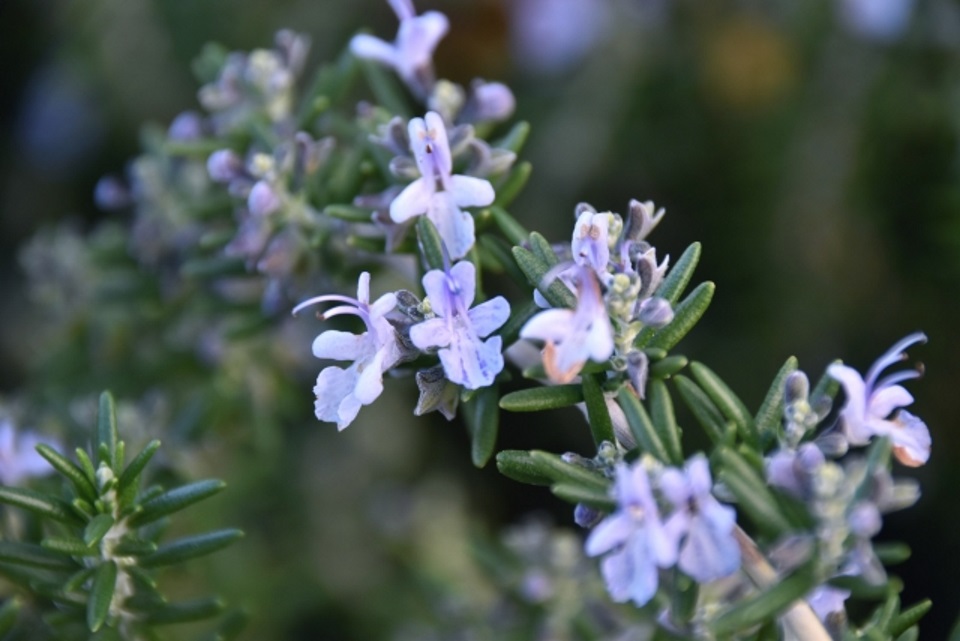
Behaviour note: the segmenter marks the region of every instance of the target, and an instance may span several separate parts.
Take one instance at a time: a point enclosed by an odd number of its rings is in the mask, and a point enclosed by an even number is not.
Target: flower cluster
[[[355,419],[361,407],[372,403],[383,391],[382,375],[402,362],[416,358],[422,352],[439,356],[443,374],[442,379],[427,369],[417,374],[422,392],[431,395],[435,385],[444,386],[448,383],[471,390],[491,385],[504,365],[500,336],[486,338],[506,322],[510,311],[508,301],[499,296],[475,306],[476,268],[471,262],[462,261],[445,270],[431,270],[424,275],[422,284],[428,298],[421,302],[406,291],[385,294],[371,304],[369,294],[369,273],[361,274],[356,300],[335,294],[320,296],[298,304],[293,313],[316,303],[337,302],[346,303],[324,312],[323,319],[344,314],[357,315],[364,321],[367,331],[359,334],[326,329],[313,342],[313,353],[317,358],[354,361],[347,369],[331,366],[320,371],[315,388],[317,419],[337,423],[341,431]],[[416,413],[445,408],[438,402],[425,404],[422,397]],[[443,412],[452,419],[452,408]]]
[[[827,373],[842,385],[847,399],[839,414],[839,424],[808,441],[813,429],[826,413],[823,406],[819,412],[812,408],[806,376],[797,371],[787,380],[784,411],[784,436],[781,447],[766,458],[767,478],[771,485],[804,502],[816,521],[815,534],[819,550],[818,563],[824,577],[858,577],[875,586],[886,581],[886,574],[872,547],[871,539],[881,530],[882,514],[910,507],[919,499],[919,488],[913,479],[894,479],[889,470],[856,455],[845,456],[850,448],[868,445],[875,436],[889,441],[894,456],[904,465],[917,467],[929,459],[931,440],[926,424],[901,408],[913,402],[912,396],[897,383],[920,376],[920,370],[906,370],[878,379],[882,371],[905,358],[904,349],[927,339],[923,334],[915,333],[901,340],[872,365],[864,378],[851,367],[839,363],[828,366]],[[849,591],[821,586],[807,598],[824,618],[843,613],[843,601],[850,595]]]
[[[609,592],[616,602],[632,601],[639,606],[645,605],[657,593],[659,570],[675,566],[698,582],[705,583],[733,574],[740,567],[740,550],[734,535],[736,517],[733,508],[720,504],[712,494],[713,485],[708,462],[702,454],[689,459],[684,468],[664,468],[641,460],[631,465],[621,464],[616,468],[614,491],[616,510],[593,529],[586,542],[586,553],[591,556],[604,555],[601,567]]]
[[[668,257],[658,264],[655,249],[644,240],[662,218],[665,211],[655,209],[651,202],[643,203],[635,200],[630,202],[627,222],[612,212],[598,213],[591,205],[581,204],[577,209],[577,218],[570,246],[570,260],[555,267],[545,280],[555,277],[575,291],[577,301],[575,309],[549,309],[532,318],[521,331],[521,337],[544,341],[543,359],[545,371],[553,383],[568,383],[577,376],[588,359],[601,364],[613,357],[613,369],[626,373],[637,392],[643,397],[646,377],[646,356],[634,346],[634,340],[644,327],[661,328],[674,319],[670,301],[655,295],[668,266]],[[540,293],[536,297],[540,306],[548,306]]]

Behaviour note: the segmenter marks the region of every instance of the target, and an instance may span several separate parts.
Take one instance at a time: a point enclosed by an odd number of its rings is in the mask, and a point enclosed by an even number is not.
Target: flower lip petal
[[[509,304],[503,296],[497,296],[471,309],[468,313],[471,323],[478,336],[485,337],[492,333],[502,326],[508,320],[510,313],[510,308]]]
[[[490,182],[485,179],[458,174],[450,177],[448,190],[454,203],[461,207],[484,206],[492,204],[495,198],[495,191]]]
[[[420,177],[405,187],[390,204],[389,211],[390,218],[396,223],[402,223],[413,217],[425,214],[430,208],[435,189],[432,181]]]
[[[358,34],[353,37],[350,42],[350,50],[357,58],[372,60],[391,66],[396,66],[398,59],[398,52],[394,46],[379,38],[368,34]]]

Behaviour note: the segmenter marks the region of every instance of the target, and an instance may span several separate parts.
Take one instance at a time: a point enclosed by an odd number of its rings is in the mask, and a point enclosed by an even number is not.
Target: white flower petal
[[[367,333],[357,334],[335,330],[327,330],[318,335],[314,340],[312,348],[314,356],[318,358],[344,361],[349,360],[357,360],[372,350],[369,344],[369,337]]]
[[[394,222],[401,223],[406,221],[413,217],[426,214],[430,207],[434,189],[432,181],[420,178],[406,186],[403,190],[390,204],[390,217]]]
[[[398,53],[395,47],[379,38],[366,34],[358,34],[351,39],[350,44],[350,50],[357,57],[362,59],[371,60],[395,67],[397,64]]]
[[[870,398],[867,413],[873,417],[883,419],[888,417],[895,409],[907,406],[913,403],[914,399],[912,395],[903,387],[899,385],[893,385],[874,391]]]
[[[509,304],[504,297],[499,296],[474,307],[469,312],[469,317],[475,332],[481,337],[485,337],[492,333],[502,326],[508,320],[510,313],[510,308]]]
[[[452,202],[449,192],[436,192],[430,199],[430,205],[427,212],[427,216],[435,226],[448,251],[451,260],[458,260],[467,254],[475,242],[474,223],[473,217],[468,213],[462,211]]]
[[[492,204],[495,198],[495,192],[490,182],[484,179],[461,175],[454,175],[450,178],[448,190],[453,202],[459,207],[484,206]]]
[[[519,333],[522,338],[535,339],[559,343],[564,341],[570,336],[574,311],[567,309],[548,309],[537,314],[527,321]]]
[[[450,276],[459,292],[458,297],[465,309],[469,309],[472,305],[475,297],[476,283],[476,269],[472,262],[466,261],[462,261],[452,266],[450,272]]]
[[[409,333],[411,341],[418,349],[425,350],[438,347],[446,347],[452,342],[453,336],[449,329],[446,321],[441,318],[432,318],[410,327]]]
[[[351,368],[347,369],[331,366],[323,369],[319,374],[314,390],[316,396],[315,411],[317,418],[322,421],[339,423],[340,419],[338,411],[342,400],[348,395],[352,395],[355,384],[356,372]]]
[[[636,527],[633,519],[619,512],[615,512],[599,523],[590,533],[585,543],[585,553],[589,556],[597,556],[605,553],[624,543]]]

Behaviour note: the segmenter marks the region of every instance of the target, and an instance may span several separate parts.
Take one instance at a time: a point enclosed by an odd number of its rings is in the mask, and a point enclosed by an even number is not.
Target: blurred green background
[[[862,370],[898,338],[921,328],[931,340],[910,355],[926,364],[927,376],[910,387],[935,440],[930,464],[910,473],[924,484],[918,507],[886,518],[882,536],[911,542],[915,556],[895,572],[905,579],[907,604],[929,595],[935,607],[921,627],[924,638],[945,638],[959,609],[960,518],[960,437],[954,427],[960,408],[960,296],[960,3],[943,0],[696,1],[692,0],[455,0],[416,3],[447,12],[453,25],[436,54],[440,75],[464,83],[476,75],[509,83],[518,97],[517,117],[534,125],[524,156],[534,164],[533,179],[511,210],[525,224],[557,242],[568,238],[576,202],[623,212],[630,198],[651,199],[669,212],[652,239],[661,254],[676,256],[694,239],[705,245],[698,276],[718,283],[712,310],[679,351],[710,365],[755,407],[784,358],[794,353],[813,378],[837,356]],[[228,596],[253,608],[250,639],[434,638],[402,631],[402,622],[436,606],[423,582],[489,601],[463,557],[466,531],[492,531],[537,509],[570,526],[569,510],[543,491],[522,489],[490,469],[472,469],[464,429],[438,418],[409,420],[411,385],[405,380],[343,433],[309,419],[294,422],[265,449],[250,446],[252,426],[239,423],[233,449],[210,442],[188,456],[197,476],[221,475],[232,487],[201,521],[227,520],[248,530],[247,541],[210,563],[210,574]],[[237,50],[269,45],[276,28],[289,27],[313,37],[312,61],[335,57],[361,26],[389,38],[396,19],[381,0],[190,0],[4,0],[0,8],[0,235],[0,393],[13,396],[44,347],[37,339],[16,252],[37,230],[68,218],[86,230],[103,217],[91,202],[94,184],[138,152],[138,129],[146,120],[166,124],[180,111],[197,105],[190,62],[210,39]],[[576,412],[556,413],[534,422],[505,417],[499,447],[588,450],[589,441]],[[312,371],[299,372],[303,389],[285,392],[309,413]],[[420,588],[402,592],[414,574]]]

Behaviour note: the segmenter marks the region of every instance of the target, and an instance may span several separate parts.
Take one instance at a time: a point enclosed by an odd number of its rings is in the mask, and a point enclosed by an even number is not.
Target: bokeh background
[[[534,125],[524,157],[533,163],[534,176],[511,210],[521,221],[556,241],[567,239],[576,202],[624,212],[629,198],[652,199],[669,212],[653,238],[660,253],[676,256],[694,239],[705,244],[698,275],[718,283],[713,307],[680,351],[709,364],[752,406],[758,406],[775,371],[793,353],[813,378],[835,357],[863,369],[898,338],[921,328],[931,341],[910,354],[925,363],[927,375],[910,388],[935,440],[930,464],[909,474],[922,481],[924,495],[916,509],[887,517],[883,537],[911,542],[914,558],[894,571],[905,579],[907,604],[929,595],[935,607],[921,626],[923,638],[946,638],[959,610],[960,438],[960,343],[960,3],[947,0],[719,0],[451,0],[416,3],[448,13],[453,27],[436,54],[440,75],[463,83],[478,75],[510,84],[518,99],[517,117]],[[204,438],[195,449],[170,455],[195,476],[223,476],[232,488],[197,520],[214,525],[238,524],[249,532],[244,544],[206,565],[211,584],[253,611],[249,639],[433,638],[411,621],[477,616],[495,597],[470,563],[466,543],[536,514],[569,527],[569,510],[544,491],[523,489],[488,469],[470,467],[466,432],[440,418],[408,419],[412,384],[401,381],[344,433],[310,419],[310,371],[283,398],[304,407],[288,410],[284,428],[265,434],[239,417],[234,434]],[[67,221],[85,231],[107,216],[95,208],[91,193],[101,175],[119,172],[139,150],[139,131],[144,122],[166,123],[198,101],[190,64],[208,40],[239,50],[270,45],[274,31],[287,26],[312,36],[312,61],[334,58],[360,26],[385,36],[395,32],[395,17],[381,0],[69,0],[4,0],[0,5],[0,390],[9,399],[29,380],[44,349],[18,253],[34,234]],[[571,410],[523,420],[505,417],[499,446],[590,452],[581,418]],[[131,422],[160,414],[141,403]]]

